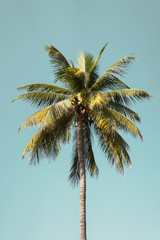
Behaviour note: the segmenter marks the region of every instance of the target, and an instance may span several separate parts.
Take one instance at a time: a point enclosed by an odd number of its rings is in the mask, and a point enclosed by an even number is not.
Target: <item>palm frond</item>
[[[64,56],[63,56],[61,52],[51,45],[47,45],[49,46],[45,46],[44,49],[45,50],[47,51],[51,60],[50,60],[52,67],[53,65],[55,76],[56,74],[56,79],[57,81],[60,77],[61,79],[61,75],[63,72],[63,70],[70,66],[68,62]]]
[[[87,88],[90,89],[92,87],[99,77],[98,72],[98,66],[97,64],[91,72],[90,72],[87,83],[86,84]]]
[[[90,74],[91,72],[95,67],[96,66],[93,66],[95,62],[94,59],[93,55],[89,53],[85,53],[81,52],[80,51],[77,65],[77,68],[81,69],[82,71],[87,73]]]
[[[125,116],[118,112],[112,109],[106,107],[101,110],[101,112],[102,116],[110,121],[110,124],[112,121],[113,128],[115,125],[115,128],[124,130],[125,131],[129,132],[134,136],[138,136],[138,134],[141,139],[142,139],[142,135],[136,125],[129,119]]]
[[[99,60],[100,59],[102,54],[109,42],[107,42],[101,50],[98,56],[92,65],[89,69],[88,73],[91,73],[97,64]]]
[[[113,101],[109,101],[109,104],[106,105],[107,107],[112,109],[120,113],[121,113],[126,116],[130,118],[131,120],[140,122],[141,121],[141,117],[135,112],[125,106]]]
[[[109,73],[113,73],[117,74],[121,76],[125,76],[124,75],[126,72],[126,70],[129,64],[132,63],[133,60],[135,60],[135,57],[130,57],[130,56],[128,57],[124,57],[120,59],[109,67],[106,72]]]
[[[67,110],[72,109],[68,99],[49,106],[40,110],[29,117],[21,126],[18,131],[19,133],[21,129],[25,127],[27,128],[32,127],[46,125],[44,126],[54,125],[54,121],[55,121],[62,116],[63,116],[64,111],[69,111]]]
[[[97,79],[97,80],[93,85],[92,87],[91,85],[90,91],[103,91],[109,89],[114,89],[112,90],[116,89],[129,88],[129,87],[120,80],[117,77],[110,73],[107,73],[107,74],[103,76],[103,75]]]
[[[89,98],[88,105],[91,110],[93,110],[95,107],[100,109],[101,108],[106,105],[109,101],[109,98],[101,92],[99,91],[94,91],[90,93]]]
[[[92,112],[91,114],[91,118],[93,118],[95,122],[100,129],[103,129],[103,132],[105,132],[105,134],[111,134],[109,133],[113,131],[113,129],[123,130],[129,132],[134,136],[139,136],[142,140],[142,135],[136,125],[129,119],[125,116],[117,112],[112,109],[105,107],[101,109],[100,110],[95,108]]]
[[[98,136],[99,142],[100,145],[105,154],[107,154],[107,158],[109,162],[113,165],[115,164],[118,171],[124,174],[124,164],[128,166],[129,168],[131,165],[131,161],[129,155],[127,151],[129,149],[129,145],[126,142],[112,126],[108,123],[108,127],[106,128],[103,124],[99,124],[98,120],[94,122],[94,127],[96,135]]]
[[[114,117],[106,116],[107,115],[103,112],[100,112],[95,109],[93,110],[95,111],[90,112],[90,116],[93,120],[94,124],[94,129],[95,129],[97,134],[103,135],[107,140],[109,138],[107,137],[113,138],[115,142],[120,143],[127,149],[129,148],[128,144],[125,141],[119,134],[115,129],[116,129],[117,125],[116,121],[115,121]]]
[[[55,159],[59,152],[61,148],[60,143],[60,139],[55,135],[53,135],[53,129],[50,129],[45,127],[41,129],[40,129],[30,141],[26,147],[23,153],[22,158],[22,160],[28,151],[29,153],[29,164],[36,164],[36,162],[39,163],[39,159],[45,157],[52,157],[52,159]]]
[[[73,93],[69,90],[58,86],[47,84],[28,84],[30,85],[26,85],[18,88],[18,90],[25,90],[29,92],[34,92],[38,91],[43,92],[53,92],[65,94],[71,94]]]
[[[22,128],[27,127],[25,128],[33,127],[38,126],[36,125],[41,126],[43,124],[44,124],[46,117],[46,115],[47,117],[50,110],[53,106],[54,105],[51,105],[38,111],[32,115],[22,124],[18,130],[18,132],[20,132]]]
[[[22,99],[23,101],[27,101],[38,106],[38,107],[41,106],[45,106],[53,104],[55,102],[61,101],[66,99],[72,96],[60,93],[48,92],[32,92],[30,93],[23,94],[15,98],[12,102],[16,101],[14,100]]]
[[[106,88],[107,80],[110,82],[115,80],[117,79],[118,81],[117,83],[123,87],[125,85],[120,80],[113,75],[111,74],[117,74],[121,76],[123,76],[126,71],[126,70],[128,66],[135,58],[133,57],[124,57],[122,58],[110,66],[97,80],[93,85],[90,90],[94,89],[95,91],[96,89],[98,90]]]
[[[63,73],[61,81],[66,85],[68,89],[74,93],[74,94],[77,93],[81,92],[84,88],[85,87],[85,83],[86,73],[82,71],[82,70],[78,68],[74,68],[68,67],[68,69],[67,67]]]
[[[55,120],[55,118],[52,124],[43,125],[42,127],[37,133],[31,140],[28,144],[24,151],[22,158],[24,158],[25,154],[30,151],[30,163],[35,163],[39,161],[39,156],[44,157],[51,157],[55,158],[59,152],[61,148],[61,143],[65,144],[69,142],[71,138],[71,135],[70,130],[73,123],[74,117],[74,113],[73,109],[66,109],[63,111],[61,111],[61,115]]]
[[[118,102],[118,103],[123,104],[128,104],[132,102],[136,103],[135,102],[136,100],[140,100],[139,101],[144,99],[148,99],[152,98],[147,92],[142,90],[136,89],[119,89],[121,90],[116,90],[104,93],[105,96],[110,98],[112,102],[113,101]]]
[[[84,72],[86,72],[86,61],[85,54],[81,52],[79,54],[77,68]]]
[[[78,66],[77,64],[78,70],[79,68],[81,73],[84,77],[84,82],[85,86],[90,88],[94,83],[97,80],[98,76],[97,71],[98,67],[96,64],[93,68],[94,62],[93,55],[89,53],[85,53],[87,52],[83,53],[80,53],[79,55],[78,62]]]

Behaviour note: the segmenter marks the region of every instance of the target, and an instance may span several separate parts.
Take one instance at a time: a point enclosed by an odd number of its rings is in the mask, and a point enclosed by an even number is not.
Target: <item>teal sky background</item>
[[[133,55],[138,59],[130,66],[128,74],[124,80],[130,87],[148,91],[153,97],[153,101],[145,101],[137,104],[132,108],[142,116],[142,123],[138,125],[144,137],[143,142],[129,135],[124,137],[130,145],[130,153],[132,161],[132,169],[127,169],[124,178],[108,162],[105,156],[95,142],[94,146],[95,154],[100,172],[98,180],[87,177],[87,232],[88,240],[106,239],[115,240],[160,240],[160,159],[159,155],[160,115],[160,80],[159,75],[160,63],[159,59],[160,53],[160,0],[111,0],[91,0],[58,0],[30,0],[26,1],[20,0],[0,0],[0,71],[1,91],[0,98],[1,120],[0,129],[1,134],[0,141],[1,151],[0,172],[0,240],[55,240],[67,239],[74,240],[79,239],[79,188],[73,189],[68,179],[71,157],[72,144],[64,147],[61,153],[55,161],[42,160],[38,166],[29,166],[27,156],[22,162],[21,157],[26,145],[36,131],[24,129],[19,135],[17,130],[26,118],[37,110],[28,103],[20,101],[10,103],[14,98],[20,94],[16,89],[20,86],[32,83],[52,83],[53,78],[52,71],[47,53],[42,50],[43,46],[51,44],[57,48],[70,60],[76,61],[79,51],[87,51],[96,56],[105,43],[110,41],[100,61],[100,72],[103,73],[110,65],[123,56]]]

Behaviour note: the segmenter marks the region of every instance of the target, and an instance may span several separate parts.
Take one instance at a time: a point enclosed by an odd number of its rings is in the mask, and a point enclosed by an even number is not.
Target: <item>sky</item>
[[[1,149],[0,172],[0,240],[36,240],[67,239],[74,240],[79,239],[79,188],[73,188],[68,180],[72,149],[72,143],[64,147],[55,161],[42,160],[36,167],[28,165],[27,156],[22,162],[21,157],[26,145],[36,131],[35,129],[24,130],[18,135],[18,128],[28,116],[35,112],[36,108],[22,101],[11,103],[14,98],[20,94],[17,90],[18,87],[31,83],[52,83],[53,79],[52,71],[47,54],[43,49],[44,45],[52,45],[59,49],[68,59],[76,63],[79,51],[87,51],[96,56],[104,45],[109,42],[100,62],[100,73],[104,72],[110,65],[122,57],[132,55],[138,59],[130,66],[127,77],[122,80],[132,88],[141,89],[149,92],[154,100],[140,102],[131,108],[142,116],[142,123],[138,125],[143,135],[143,142],[129,135],[124,137],[130,146],[130,154],[132,161],[132,169],[126,169],[124,177],[116,171],[115,167],[109,164],[106,157],[101,151],[95,140],[94,145],[95,156],[100,172],[98,179],[92,179],[87,175],[87,238],[94,240],[100,239],[121,240],[160,240],[159,228],[160,224],[160,168],[159,149],[160,119],[160,82],[159,77],[160,33],[159,29],[160,17],[160,0],[111,0],[91,0],[53,0],[0,0],[0,71],[1,91],[0,98],[1,120],[0,129],[1,133],[0,142]]]

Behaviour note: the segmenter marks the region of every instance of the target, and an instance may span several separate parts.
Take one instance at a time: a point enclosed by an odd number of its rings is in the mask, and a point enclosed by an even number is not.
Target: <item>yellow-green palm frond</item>
[[[112,74],[116,74],[122,76],[123,76],[125,72],[126,74],[126,70],[128,66],[135,58],[133,57],[126,57],[122,58],[110,66],[97,80],[93,85],[90,90],[102,90],[108,88],[112,89],[112,88],[120,88],[118,87],[124,88],[122,87],[128,88],[125,84]],[[109,87],[113,87],[111,88]]]
[[[112,126],[108,123],[107,129],[103,124],[99,124],[98,120],[97,122],[96,120],[94,123],[94,128],[95,132],[98,137],[99,143],[102,149],[107,156],[108,161],[113,165],[115,164],[118,171],[124,174],[124,165],[128,166],[129,168],[131,165],[131,161],[129,155],[127,151],[129,149],[129,145],[126,142]]]
[[[112,109],[120,113],[121,113],[126,116],[130,118],[131,120],[140,122],[141,121],[141,117],[135,112],[123,105],[113,101],[109,101],[109,104],[106,104],[107,107]]]
[[[128,57],[124,57],[120,59],[109,67],[106,72],[111,73],[117,74],[121,76],[123,76],[126,72],[126,70],[129,64],[134,60],[135,60],[135,57],[130,57],[130,56]]]
[[[97,69],[98,71],[98,66],[96,64],[94,65],[95,62],[92,54],[88,53],[84,52],[86,53],[80,53],[79,55],[77,67],[81,70],[81,74],[83,74],[84,78],[84,83],[86,87],[90,88],[91,85],[93,85],[93,83],[97,80],[98,76]]]
[[[67,66],[65,67],[69,67],[70,66],[68,62],[64,56],[63,56],[61,52],[51,45],[47,45],[49,46],[44,46],[44,47],[43,49],[47,51],[49,55],[50,58],[54,60],[55,60],[55,64],[56,62],[58,63]]]
[[[51,64],[53,67],[54,72],[56,76],[56,81],[59,80],[61,80],[61,76],[65,68],[70,67],[70,66],[68,62],[64,56],[63,56],[61,52],[51,45],[47,45],[49,46],[45,46],[44,49],[45,50],[48,52],[50,59]]]
[[[103,106],[105,106],[109,101],[110,100],[106,95],[99,91],[93,91],[95,92],[91,92],[89,96],[89,98],[88,105],[89,109],[93,110],[95,107],[101,109],[99,108],[103,108]]]
[[[38,92],[36,91],[45,92],[53,92],[65,94],[69,94],[69,95],[73,93],[69,90],[68,89],[53,85],[47,84],[28,84],[30,85],[26,85],[18,88],[18,90],[26,90],[28,92]]]
[[[111,128],[115,128],[117,127],[116,123],[112,117],[112,119],[108,117],[104,116],[104,113],[99,111],[99,109],[95,108],[94,109],[94,110],[88,112],[89,117],[93,120],[94,124],[96,124],[97,127],[105,132],[105,134],[110,133],[110,131],[113,129]]]
[[[117,77],[110,73],[105,73],[107,74],[104,74],[95,81],[95,83],[91,86],[90,91],[103,91],[109,89],[114,89],[130,88],[119,79]]]
[[[57,119],[57,118],[61,117],[61,116],[65,110],[68,111],[68,109],[72,109],[71,106],[70,100],[67,99],[57,103],[49,106],[40,110],[29,117],[21,126],[18,131],[20,132],[21,129],[25,127],[27,128],[32,127],[39,126],[39,127],[43,125],[52,125],[54,120],[55,122]]]
[[[136,89],[119,89],[121,90],[116,90],[104,93],[104,96],[105,94],[107,98],[108,96],[111,100],[112,101],[119,102],[117,103],[124,104],[122,103],[128,104],[132,102],[134,102],[135,104],[136,100],[140,100],[153,98],[147,93],[148,92],[142,90]]]
[[[86,83],[87,88],[90,89],[93,84],[94,86],[94,84],[97,80],[99,78],[98,71],[98,65],[96,65],[92,71],[90,73]]]
[[[124,174],[124,164],[128,166],[129,168],[131,165],[131,161],[129,155],[127,151],[129,148],[129,146],[116,130],[117,129],[122,129],[130,132],[135,136],[139,135],[142,139],[142,136],[138,128],[128,119],[121,114],[117,113],[116,112],[110,109],[106,109],[106,108],[99,111],[95,109],[91,112],[91,116],[93,120],[95,132],[98,137],[99,141],[99,143],[102,149],[107,155],[108,159],[111,163],[116,165],[117,170]]]
[[[64,128],[64,132],[65,130],[65,118],[67,124],[67,120],[69,117],[73,118],[74,113],[75,115],[75,110],[71,104],[71,103],[70,99],[67,99],[62,101],[55,103],[57,104],[52,105],[52,107],[47,114],[47,115],[43,124],[44,126],[49,127],[56,126],[62,128]],[[64,123],[64,127],[63,126]]]
[[[90,74],[91,70],[92,66],[93,68],[92,71],[94,68],[96,66],[93,66],[94,64],[94,58],[92,54],[88,53],[85,52],[85,53],[80,52],[79,55],[78,59],[77,68],[81,69],[82,71],[87,73]]]
[[[27,128],[31,127],[40,126],[43,124],[44,124],[46,117],[46,116],[50,114],[48,114],[51,108],[53,108],[53,105],[51,105],[38,111],[32,115],[22,124],[18,130],[18,132],[20,132],[22,128],[26,127]]]
[[[124,145],[124,141],[122,137],[114,130],[113,129],[112,132],[113,135],[108,136],[108,140],[107,138],[106,140],[104,136],[104,142],[108,141],[108,146],[107,144],[108,150],[107,149],[108,156],[108,160],[112,162],[112,165],[115,164],[118,171],[124,174],[124,165],[130,168],[131,166],[131,160],[129,155],[127,151],[127,149]],[[115,135],[117,135],[116,138],[119,141],[115,141]],[[113,132],[113,130],[114,131],[114,135]]]
[[[130,109],[123,105],[110,99],[110,97],[106,94],[99,91],[93,91],[95,92],[91,92],[90,94],[88,106],[90,110],[93,110],[94,108],[101,109],[105,107],[107,107],[117,111],[118,112],[123,114],[128,117],[132,120],[135,121],[139,121],[140,123],[140,116],[136,113]]]
[[[84,53],[80,52],[79,54],[77,68],[79,68],[81,71],[86,72],[86,68],[85,55]]]
[[[107,42],[101,50],[99,54],[94,62],[91,67],[90,67],[88,72],[91,73],[96,66],[101,57],[101,56],[109,42]]]
[[[36,164],[36,162],[39,163],[40,158],[47,157],[52,157],[52,159],[55,159],[61,149],[60,140],[57,136],[52,134],[53,129],[50,129],[45,127],[45,128],[40,129],[30,141],[26,147],[23,153],[22,158],[22,160],[28,151],[29,153],[29,164]]]
[[[64,109],[66,110],[61,111],[61,115],[57,116],[57,120],[53,119],[52,124],[46,124],[41,127],[41,128],[28,144],[24,151],[23,155],[23,159],[25,155],[28,151],[30,154],[30,163],[34,163],[39,162],[39,157],[50,157],[55,158],[59,152],[61,148],[61,143],[65,144],[69,142],[71,137],[70,129],[71,129],[74,119],[74,113],[73,109]]]
[[[70,131],[73,126],[73,124],[75,120],[75,112],[73,108],[65,108],[59,107],[59,116],[55,116],[55,114],[53,115],[54,117],[54,127],[56,134],[60,139],[63,144],[69,143],[69,142],[71,138],[71,133]],[[52,128],[52,123],[51,126]]]
[[[103,118],[105,118],[112,123],[113,127],[114,127],[121,130],[121,129],[127,132],[129,132],[134,136],[139,136],[142,140],[142,135],[140,131],[134,123],[129,119],[125,116],[118,112],[112,109],[106,107],[102,109],[101,110],[100,114],[101,114]]]
[[[16,101],[14,100],[22,99],[23,101],[27,101],[31,103],[32,104],[39,106],[37,107],[41,106],[45,106],[53,104],[55,102],[61,101],[70,97],[72,96],[60,93],[48,92],[32,92],[30,93],[23,94],[15,98],[12,102]]]
[[[66,68],[63,74],[62,80],[61,81],[66,85],[68,89],[74,93],[74,94],[77,93],[81,92],[85,87],[85,83],[86,73],[84,73],[81,69],[77,68],[73,68],[70,67]]]
[[[115,140],[119,142],[119,139],[121,142],[121,138],[119,134],[117,132],[115,136],[116,129],[121,129],[131,132],[135,136],[140,135],[138,136],[142,137],[139,131],[139,130],[134,123],[127,118],[121,114],[111,109],[105,108],[100,111],[94,109],[94,111],[90,112],[90,116],[93,120],[94,123],[97,128],[97,132],[98,131],[100,130],[107,139],[108,136],[117,137],[117,136],[119,137]],[[125,148],[128,147],[127,143],[125,141]]]

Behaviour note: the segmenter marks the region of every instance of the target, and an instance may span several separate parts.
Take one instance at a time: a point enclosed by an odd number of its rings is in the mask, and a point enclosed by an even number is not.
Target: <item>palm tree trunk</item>
[[[83,132],[82,128],[83,124],[83,118],[82,114],[79,114],[79,116],[77,120],[77,143],[78,159],[79,163],[80,181],[80,201],[79,205],[80,217],[80,240],[87,240],[86,235],[86,182],[85,165],[85,161],[83,151]]]

